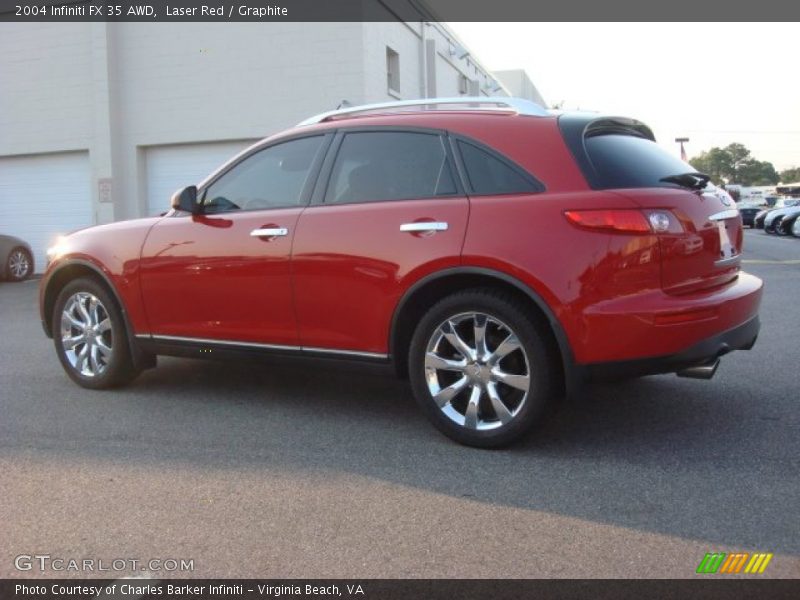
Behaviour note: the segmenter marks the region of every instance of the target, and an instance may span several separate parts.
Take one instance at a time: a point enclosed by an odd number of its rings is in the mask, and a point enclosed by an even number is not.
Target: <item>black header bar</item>
[[[673,598],[682,600],[695,598],[714,599],[767,598],[771,600],[795,599],[800,597],[800,581],[750,578],[735,579],[712,576],[699,576],[695,579],[669,580],[381,580],[374,579],[332,580],[248,580],[226,579],[215,580],[95,579],[65,579],[61,580],[11,579],[0,580],[0,599],[7,600],[87,600],[94,598],[109,600],[263,600],[278,598],[292,600],[331,600],[341,598],[349,600],[520,600],[530,598],[538,600],[564,599],[579,600],[631,600]]]
[[[562,2],[535,0],[207,0],[203,2],[187,0],[0,0],[0,21],[21,22],[68,22],[73,21],[122,22],[245,22],[394,21],[469,21],[473,22],[530,21],[622,21],[626,22],[649,21],[729,21],[797,21],[800,17],[800,3],[783,0],[760,0],[756,2],[731,2],[727,0],[670,0],[666,2],[643,2],[639,0],[569,0]],[[732,52],[736,51],[735,43],[726,37],[724,26],[710,24],[707,39],[690,41],[699,46],[720,43],[731,44]]]

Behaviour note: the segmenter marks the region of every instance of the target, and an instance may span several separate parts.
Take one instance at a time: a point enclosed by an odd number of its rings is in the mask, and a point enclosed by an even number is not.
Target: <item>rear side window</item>
[[[443,141],[439,135],[413,132],[385,132],[356,132],[346,134],[339,148],[332,170],[325,198],[325,203],[349,203],[428,198],[455,194],[457,190]]]
[[[638,136],[622,134],[603,134],[587,137],[584,141],[585,149],[594,173],[592,179],[596,189],[652,187],[661,187],[674,185],[661,181],[662,178],[697,171],[691,166],[665,150],[652,141]]]
[[[543,190],[543,186],[537,181],[525,173],[490,153],[472,144],[458,139],[458,145],[472,193],[476,195],[495,195],[538,192]]]

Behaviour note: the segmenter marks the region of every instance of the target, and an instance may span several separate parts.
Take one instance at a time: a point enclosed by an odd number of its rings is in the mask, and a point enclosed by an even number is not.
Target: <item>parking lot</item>
[[[16,570],[13,557],[26,553],[78,559],[193,559],[194,570],[169,576],[222,577],[691,577],[706,552],[743,550],[775,553],[763,577],[800,577],[800,379],[798,375],[800,331],[800,241],[747,230],[745,268],[766,280],[761,335],[753,351],[727,355],[711,382],[660,376],[588,388],[583,398],[566,406],[521,445],[495,452],[457,446],[434,430],[417,410],[408,387],[381,368],[317,361],[234,364],[160,358],[160,368],[146,372],[127,389],[90,393],[69,382],[38,322],[37,283],[0,284],[0,571],[1,577],[83,575]]]

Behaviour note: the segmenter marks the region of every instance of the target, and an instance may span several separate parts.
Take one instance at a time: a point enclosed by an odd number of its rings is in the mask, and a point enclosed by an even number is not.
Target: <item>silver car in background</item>
[[[30,277],[34,271],[34,262],[32,250],[29,244],[19,238],[13,236],[0,234],[0,276],[10,281],[21,281]]]
[[[775,227],[785,216],[791,214],[796,210],[796,206],[800,203],[800,199],[791,199],[785,201],[783,208],[773,209],[767,213],[764,219],[764,231],[768,233],[775,233],[776,231]]]

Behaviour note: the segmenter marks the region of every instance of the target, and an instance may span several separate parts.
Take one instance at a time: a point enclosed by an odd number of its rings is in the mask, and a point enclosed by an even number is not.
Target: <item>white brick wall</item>
[[[86,149],[90,151],[92,195],[95,219],[101,222],[144,215],[147,211],[144,148],[165,144],[181,144],[261,138],[291,126],[310,115],[333,109],[344,99],[353,104],[391,100],[386,80],[386,45],[400,54],[400,92],[403,99],[424,97],[422,35],[437,42],[435,96],[458,96],[458,72],[463,72],[473,80],[481,76],[473,58],[461,61],[448,54],[455,37],[444,27],[418,23],[382,22],[374,23],[134,23],[0,24],[0,156]],[[112,204],[99,203],[98,181],[112,178]]]
[[[88,148],[92,134],[92,104],[90,29],[90,23],[0,23],[0,155],[36,153]]]
[[[150,24],[116,24],[113,33],[116,57],[114,82],[119,100],[116,128],[121,167],[115,175],[115,184],[125,200],[117,206],[117,218],[127,218],[145,214],[147,203],[145,183],[142,178],[142,147],[154,145],[261,138],[289,127],[311,114],[335,108],[345,98],[358,103],[362,101],[363,81],[361,24],[355,23],[329,23],[313,25],[298,23],[254,23],[218,24],[214,23]]]
[[[220,25],[215,23],[151,24],[118,24],[115,34],[120,110],[125,116],[124,133],[138,143],[154,144],[187,141],[262,136],[293,124],[309,113],[335,107],[344,96],[360,92],[363,73],[359,60],[362,50],[359,24],[324,24],[315,26],[299,23],[241,23]]]
[[[400,98],[405,99],[420,98],[423,94],[421,76],[419,23],[409,24],[394,22],[375,22],[363,26],[364,44],[363,58],[365,74],[365,96],[370,102],[390,101],[396,98],[388,92],[386,52],[387,46],[399,54],[400,72]]]

